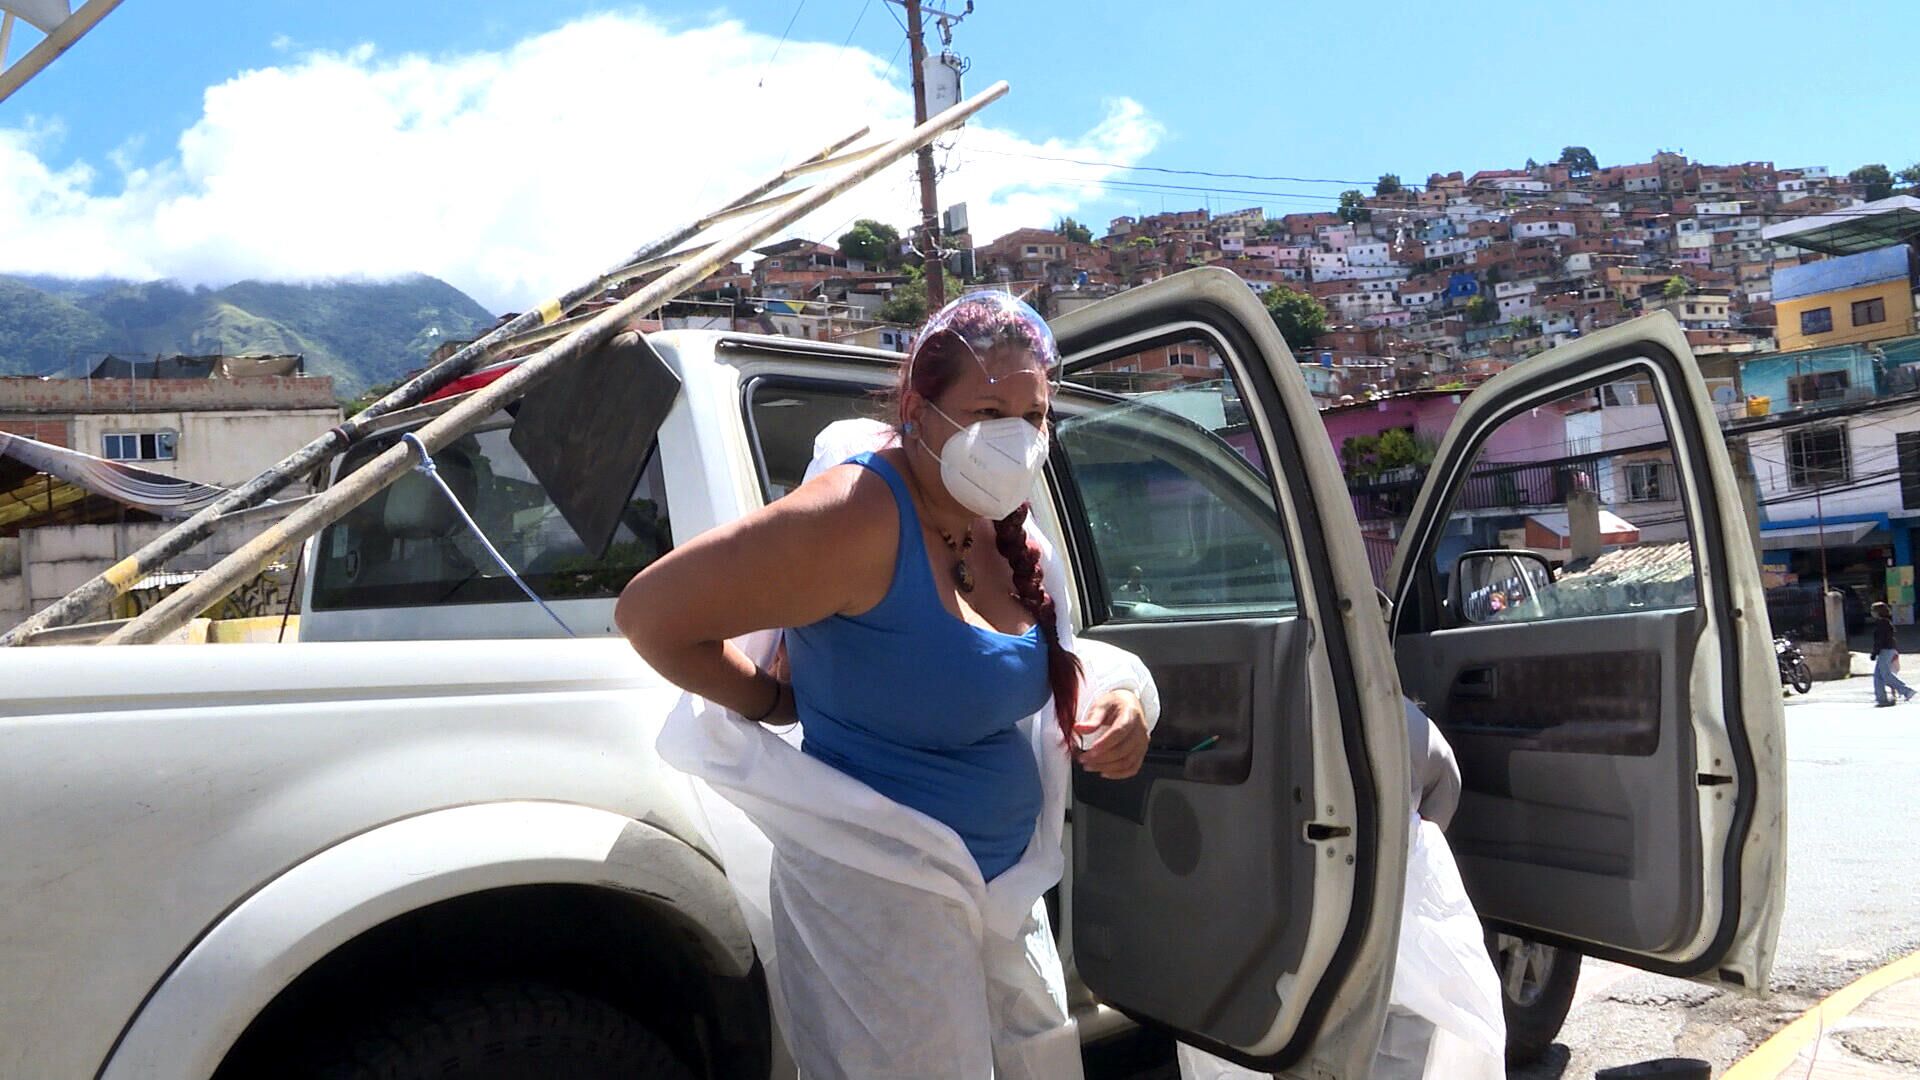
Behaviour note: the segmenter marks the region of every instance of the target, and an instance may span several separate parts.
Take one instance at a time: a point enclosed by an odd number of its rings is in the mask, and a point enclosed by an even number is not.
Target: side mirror
[[[1552,564],[1544,557],[1532,551],[1504,549],[1467,551],[1458,558],[1451,580],[1451,594],[1460,624],[1524,621],[1542,618],[1546,613],[1540,596],[1553,585],[1555,574]]]

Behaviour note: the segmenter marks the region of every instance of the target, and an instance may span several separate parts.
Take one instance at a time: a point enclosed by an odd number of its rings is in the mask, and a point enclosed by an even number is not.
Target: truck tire
[[[1575,997],[1582,958],[1578,952],[1490,931],[1487,936],[1488,947],[1501,983],[1503,1009],[1506,1025],[1506,1061],[1511,1066],[1530,1064],[1541,1059],[1556,1040]]]
[[[329,1080],[542,1080],[555,1077],[607,1080],[693,1080],[693,1075],[662,1039],[633,1016],[597,998],[539,983],[515,982],[449,989],[389,1010],[340,1043],[309,1075]]]

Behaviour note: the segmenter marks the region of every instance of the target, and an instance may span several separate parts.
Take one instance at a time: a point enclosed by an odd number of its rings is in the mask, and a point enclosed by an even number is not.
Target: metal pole
[[[1825,542],[1823,503],[1822,499],[1826,466],[1824,465],[1815,473],[1816,479],[1815,497],[1816,501],[1816,533],[1819,551],[1823,602],[1827,592],[1830,588],[1827,548]]]
[[[1003,96],[1009,87],[1003,80],[898,138],[830,183],[816,188],[723,240],[602,312],[577,331],[518,365],[498,380],[472,394],[413,434],[429,453],[439,450],[520,397],[562,365],[598,348],[626,326],[633,316],[653,309],[784,228],[790,226]],[[253,539],[106,639],[104,644],[139,644],[161,639],[246,581],[276,553],[313,535],[404,475],[416,463],[414,448],[397,443]]]
[[[130,585],[209,536],[221,516],[256,506],[359,440],[373,420],[416,403],[459,378],[521,331],[558,321],[567,308],[603,290],[620,270],[616,269],[599,276],[561,296],[507,322],[397,388],[356,415],[302,447],[1,636],[0,646],[21,645],[42,630],[80,622],[104,612]],[[784,184],[815,163],[826,161],[870,131],[865,126],[799,164],[785,169],[727,204],[727,208],[748,204]],[[677,227],[621,261],[623,266],[661,255],[703,231],[698,221]]]
[[[929,311],[936,311],[945,306],[944,267],[938,255],[938,213],[934,161],[931,145],[925,145],[918,151],[918,172],[922,217],[922,236],[921,245],[923,278]],[[927,109],[924,69],[926,54],[923,38],[921,0],[904,0],[908,21],[908,34],[912,76],[911,80],[916,123],[926,123]]]

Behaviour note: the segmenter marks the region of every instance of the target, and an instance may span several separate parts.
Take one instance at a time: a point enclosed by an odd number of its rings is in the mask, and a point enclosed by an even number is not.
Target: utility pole
[[[929,312],[937,311],[945,305],[944,265],[939,256],[939,228],[934,159],[931,144],[920,148],[917,155],[922,218],[921,241],[922,265]],[[916,125],[925,123],[928,114],[924,70],[926,54],[923,38],[921,0],[902,0],[907,12],[912,84]]]

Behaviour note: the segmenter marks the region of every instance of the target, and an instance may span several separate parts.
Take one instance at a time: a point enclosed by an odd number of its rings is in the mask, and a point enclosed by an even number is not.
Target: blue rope
[[[414,433],[408,432],[401,436],[402,442],[411,447],[421,458],[414,468],[433,481],[489,555],[514,583],[535,603],[570,637],[578,636],[527,584],[501,554],[469,514],[456,495],[440,475],[430,453]]]

